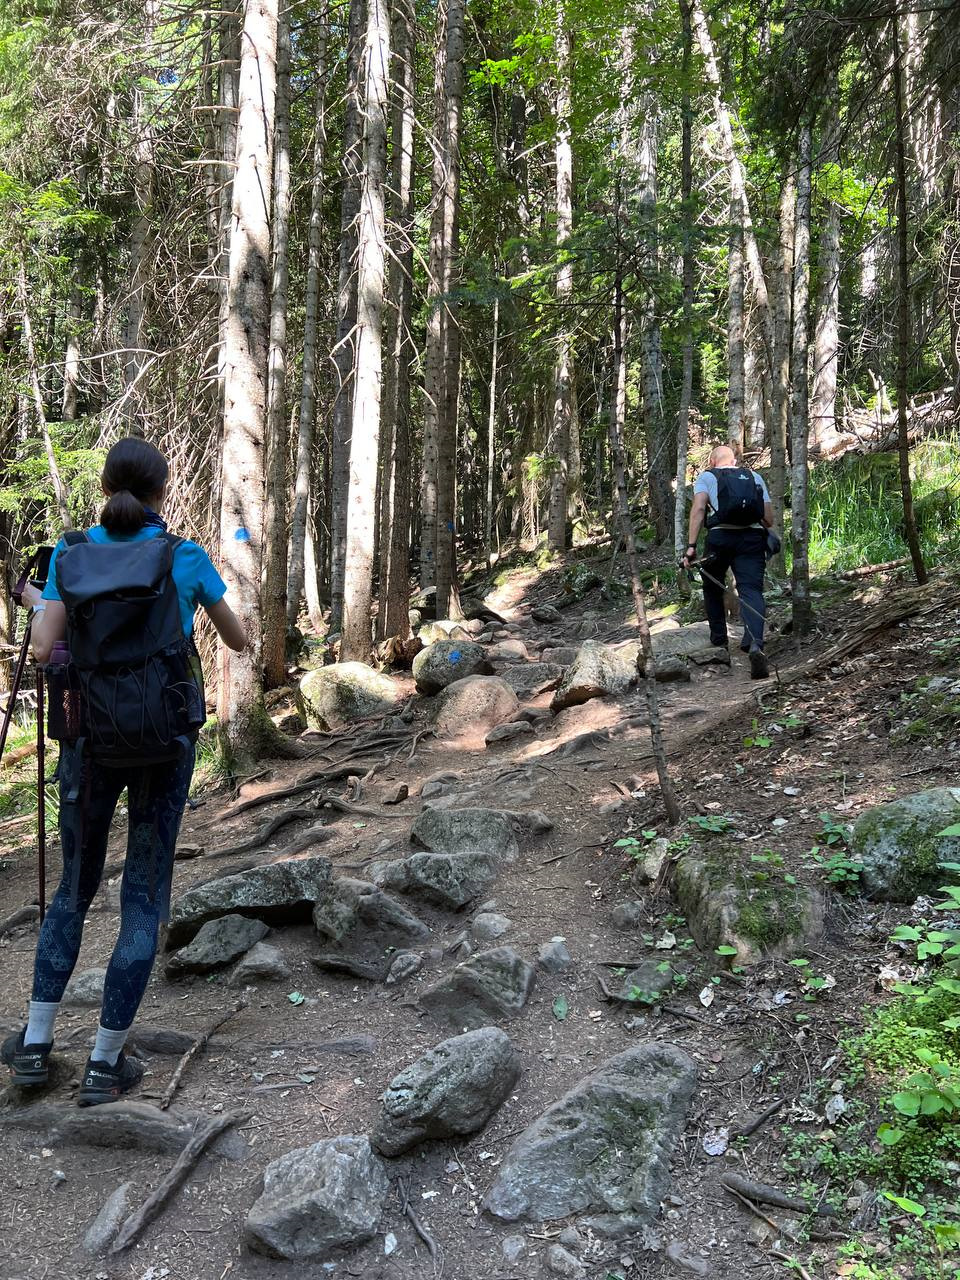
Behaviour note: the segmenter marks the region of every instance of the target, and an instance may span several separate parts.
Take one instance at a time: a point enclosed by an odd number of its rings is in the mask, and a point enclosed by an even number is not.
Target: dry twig
[[[240,1000],[231,1008],[219,1016],[183,1054],[159,1103],[160,1110],[165,1110],[169,1107],[186,1069],[193,1057],[202,1050],[215,1032],[239,1012],[246,1007],[246,1001]]]

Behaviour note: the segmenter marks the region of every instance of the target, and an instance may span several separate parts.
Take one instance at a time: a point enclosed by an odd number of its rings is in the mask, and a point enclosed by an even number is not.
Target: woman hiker
[[[124,788],[128,795],[127,851],[122,882],[119,935],[106,971],[100,1021],[76,1102],[83,1107],[116,1100],[142,1077],[142,1065],[123,1054],[124,1043],[146,989],[157,950],[159,925],[167,916],[177,834],[187,799],[195,758],[195,734],[177,739],[177,757],[158,762],[138,762],[135,751],[114,767],[103,767],[80,742],[62,741],[59,767],[62,879],[39,932],[28,1020],[21,1032],[7,1038],[0,1050],[14,1085],[33,1086],[46,1084],[58,1007],[78,959],[85,917],[101,882],[111,822]],[[101,484],[107,500],[99,524],[82,537],[69,535],[57,545],[43,593],[29,587],[22,598],[33,610],[32,649],[37,662],[44,665],[67,635],[68,615],[56,569],[57,558],[80,541],[108,572],[124,555],[104,556],[102,544],[123,546],[163,537],[172,549],[163,580],[168,618],[177,630],[181,652],[191,651],[195,609],[203,606],[225,645],[238,652],[248,643],[238,619],[224,599],[226,587],[204,550],[194,542],[171,538],[161,517],[169,466],[157,449],[140,438],[127,438],[116,443],[107,454]],[[194,721],[203,717],[202,692],[194,684]]]

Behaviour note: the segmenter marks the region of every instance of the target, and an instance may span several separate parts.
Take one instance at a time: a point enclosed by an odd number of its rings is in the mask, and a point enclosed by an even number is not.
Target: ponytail
[[[156,448],[140,438],[132,437],[118,441],[108,452],[102,474],[102,484],[109,497],[101,513],[100,523],[111,534],[132,534],[142,528],[146,521],[145,503],[159,495],[165,486],[168,475],[168,464]]]

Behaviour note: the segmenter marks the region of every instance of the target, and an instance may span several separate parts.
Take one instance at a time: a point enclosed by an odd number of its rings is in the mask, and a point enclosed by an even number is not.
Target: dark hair
[[[144,526],[146,517],[144,503],[162,491],[167,480],[169,470],[167,462],[156,448],[141,438],[131,437],[118,441],[108,452],[101,477],[104,488],[110,496],[101,513],[101,523],[109,532],[118,534],[135,532]]]

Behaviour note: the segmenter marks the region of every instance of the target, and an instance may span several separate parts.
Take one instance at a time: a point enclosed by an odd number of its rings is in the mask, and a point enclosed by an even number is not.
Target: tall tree
[[[363,174],[358,247],[357,290],[358,295],[356,356],[350,445],[341,661],[368,661],[372,645],[371,612],[373,593],[373,549],[376,520],[376,493],[382,381],[382,315],[384,299],[386,246],[384,191],[386,172],[389,97],[390,39],[390,12],[385,0],[368,0],[364,55]]]
[[[218,714],[227,749],[236,762],[249,758],[260,743],[264,726],[261,665],[263,631],[260,598],[263,557],[264,493],[271,280],[271,213],[279,0],[248,0],[244,15],[237,127],[237,152],[233,186],[233,228],[230,247],[228,299],[224,337],[225,393],[221,471],[220,553],[222,573],[232,605],[248,637],[248,647],[240,654],[223,649]]]
[[[840,248],[840,206],[832,194],[838,179],[839,139],[836,102],[831,102],[823,127],[818,166],[827,188],[825,198],[826,209],[820,225],[818,264],[819,287],[815,314],[812,359],[811,405],[812,444],[817,448],[835,435],[839,355],[839,306],[841,263]]]
[[[794,633],[798,638],[808,634],[812,621],[812,607],[809,582],[808,449],[809,424],[808,419],[809,265],[811,221],[811,165],[812,129],[809,121],[800,125],[797,166],[797,192],[794,247],[791,421],[792,464],[791,477],[792,617]]]
[[[693,137],[693,113],[690,79],[692,52],[691,6],[688,0],[679,0],[683,42],[682,62],[681,149],[681,192],[682,314],[683,334],[681,388],[677,422],[677,460],[675,490],[674,545],[675,554],[680,557],[686,549],[686,492],[690,418],[693,392],[694,357],[694,316],[695,270],[692,141]]]

